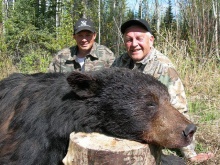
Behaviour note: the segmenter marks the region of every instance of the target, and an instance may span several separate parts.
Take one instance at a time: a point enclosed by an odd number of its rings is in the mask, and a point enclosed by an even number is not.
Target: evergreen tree
[[[2,0],[0,0],[0,24],[3,22],[3,4]],[[0,25],[0,26],[1,26],[2,25]]]
[[[173,17],[172,8],[171,0],[169,0],[168,3],[169,6],[168,7],[165,13],[164,22],[165,28],[167,29],[171,29],[173,21],[174,15]]]

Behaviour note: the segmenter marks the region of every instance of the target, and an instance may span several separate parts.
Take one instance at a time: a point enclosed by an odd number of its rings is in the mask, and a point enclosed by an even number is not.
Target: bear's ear
[[[98,85],[97,80],[90,76],[79,72],[73,72],[67,77],[67,81],[72,88],[73,92],[78,95],[78,96],[82,98],[86,98],[94,96],[98,91],[99,87],[99,83]]]

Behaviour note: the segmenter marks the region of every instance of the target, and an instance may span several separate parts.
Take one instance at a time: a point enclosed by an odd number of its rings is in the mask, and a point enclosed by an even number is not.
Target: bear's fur
[[[51,165],[60,163],[64,157],[68,147],[69,135],[72,132],[97,132],[112,136],[138,141],[144,143],[149,143],[163,146],[171,148],[176,148],[188,145],[191,141],[195,128],[193,124],[174,108],[170,104],[170,98],[166,87],[161,83],[151,76],[135,71],[120,68],[112,68],[99,71],[83,73],[79,72],[73,72],[68,74],[54,73],[41,73],[29,75],[21,74],[14,74],[5,79],[0,82],[0,164],[21,165],[46,164]]]

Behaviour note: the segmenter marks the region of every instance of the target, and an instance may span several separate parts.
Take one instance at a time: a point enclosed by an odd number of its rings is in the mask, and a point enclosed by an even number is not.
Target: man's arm
[[[101,60],[104,62],[104,66],[105,68],[109,68],[111,66],[115,59],[114,53],[107,47],[103,45],[98,45],[100,46],[97,46],[98,55],[96,55],[100,58],[98,59]]]
[[[49,65],[48,72],[65,72],[66,68],[67,67],[65,63],[66,63],[66,60],[71,59],[71,53],[69,48],[66,48],[61,50],[56,54],[55,54],[53,58],[51,63]]]

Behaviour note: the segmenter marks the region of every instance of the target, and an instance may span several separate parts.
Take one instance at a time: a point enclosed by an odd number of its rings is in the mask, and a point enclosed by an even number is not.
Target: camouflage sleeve
[[[114,53],[110,50],[109,49],[107,56],[108,54],[108,59],[107,68],[109,68],[113,63],[115,59]]]
[[[165,71],[165,73],[164,74],[160,76],[158,80],[160,81],[167,86],[169,94],[170,94],[171,100],[171,104],[178,110],[188,118],[189,118],[188,114],[186,113],[188,112],[187,101],[185,92],[183,84],[176,71],[173,67],[168,67]]]
[[[101,61],[105,68],[109,68],[111,66],[115,59],[114,53],[107,47],[103,45],[98,45],[97,43],[96,49],[97,49],[96,51],[97,55],[99,58],[99,60],[97,62]]]
[[[55,54],[54,58],[53,58],[51,63],[49,65],[48,72],[63,72],[63,68],[65,68],[65,64],[66,60],[71,58],[71,53],[69,48],[66,48],[61,50],[56,54]]]

